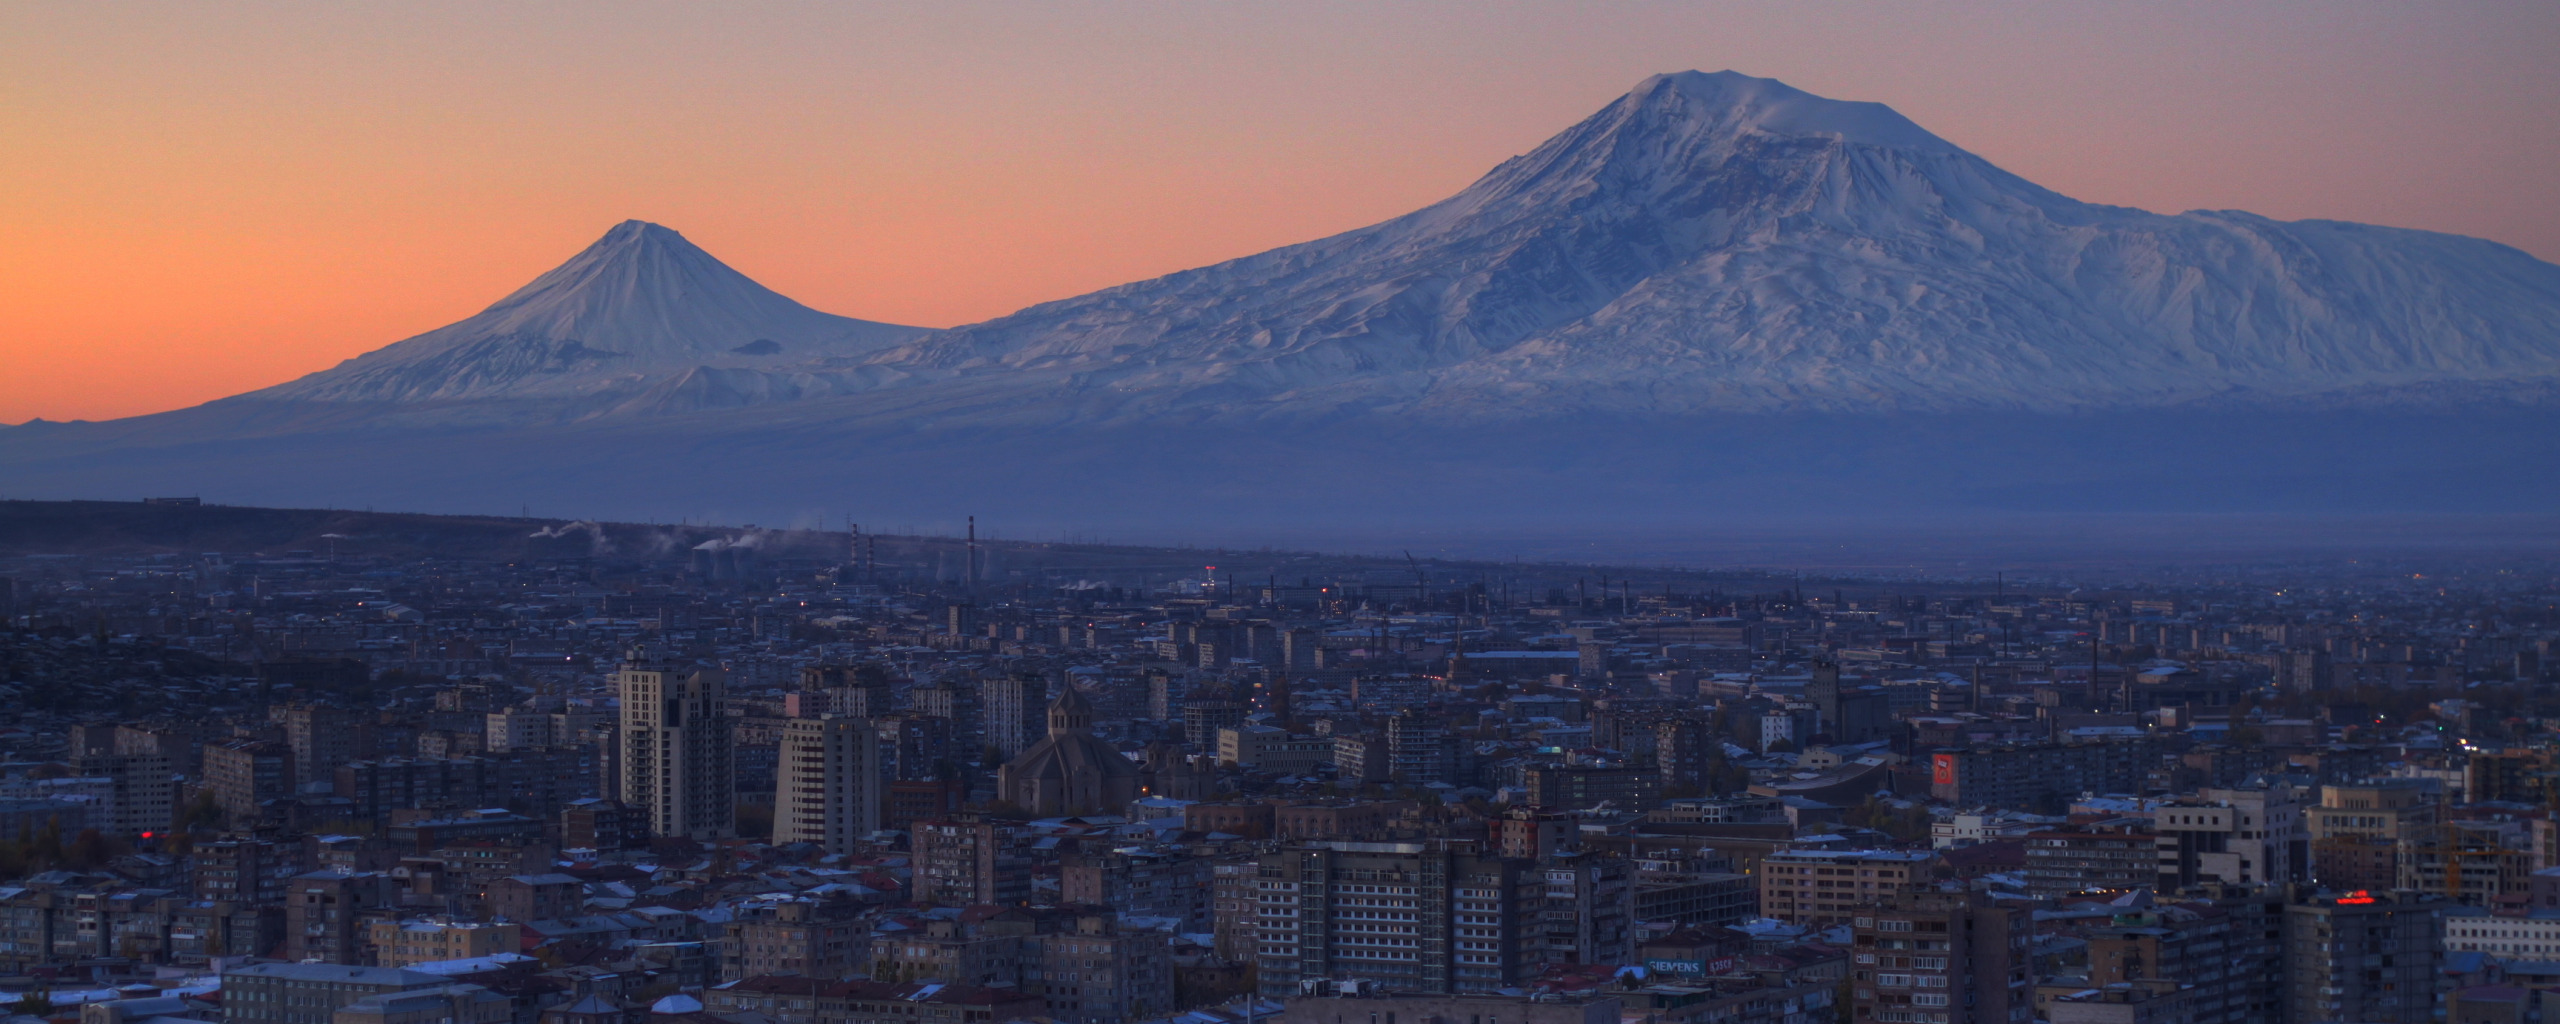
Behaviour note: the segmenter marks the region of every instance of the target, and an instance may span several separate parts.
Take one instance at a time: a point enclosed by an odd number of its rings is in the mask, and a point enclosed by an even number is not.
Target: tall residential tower
[[[720,669],[650,661],[629,661],[617,675],[621,703],[619,799],[646,819],[650,835],[708,840],[735,836],[735,790],[731,725],[727,716],[724,673]]]

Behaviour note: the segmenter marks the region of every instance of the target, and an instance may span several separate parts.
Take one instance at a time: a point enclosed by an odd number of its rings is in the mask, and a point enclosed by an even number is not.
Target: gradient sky
[[[2560,260],[2560,2],[1503,4],[1405,3],[658,4],[0,4],[0,422],[120,416],[169,409],[279,382],[472,314],[629,217],[668,223],[748,275],[822,310],[880,320],[942,326],[1356,227],[1438,200],[1661,70],[1734,68],[1837,98],[1880,101],[2008,169],[2075,197],[2169,212],[2209,206],[2477,234]]]

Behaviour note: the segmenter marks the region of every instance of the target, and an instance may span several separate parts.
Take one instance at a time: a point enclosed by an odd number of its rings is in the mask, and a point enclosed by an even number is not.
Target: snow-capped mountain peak
[[[2478,239],[2323,222],[2285,223],[2230,213],[2168,216],[2077,201],[2037,186],[1935,136],[1881,104],[1835,101],[1732,71],[1651,76],[1603,109],[1436,205],[1368,228],[1056,303],[931,336],[871,358],[882,387],[935,386],[948,379],[1008,392],[1008,411],[1043,389],[1066,397],[1109,388],[1109,408],[1076,397],[1073,414],[1135,421],[1178,408],[1262,418],[1399,410],[1480,419],[1798,409],[2050,409],[2338,395],[2436,383],[2560,375],[2560,268]]]
[[[641,390],[698,367],[772,366],[864,354],[922,333],[917,329],[857,320],[809,309],[732,269],[669,227],[632,219],[617,225],[580,253],[466,320],[368,353],[334,368],[254,395],[263,398],[332,401],[408,401],[567,395]]]
[[[1753,77],[1729,70],[1709,73],[1693,71],[1656,75],[1643,80],[1620,101],[1629,106],[1699,119],[1707,130],[1727,134],[1755,132],[1784,136],[1823,136],[1860,144],[1951,152],[1956,148],[1881,103],[1834,100],[1798,90],[1774,79]]]

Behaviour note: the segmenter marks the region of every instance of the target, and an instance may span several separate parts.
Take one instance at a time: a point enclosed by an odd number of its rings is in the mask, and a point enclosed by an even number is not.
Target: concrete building
[[[514,1001],[507,996],[478,985],[459,983],[371,995],[337,1008],[330,1016],[331,1024],[507,1024],[514,1019]]]
[[[120,753],[111,751],[82,754],[72,760],[78,776],[110,779],[109,816],[105,822],[95,823],[109,833],[127,836],[167,829],[173,824],[178,788],[171,757],[157,752]]]
[[[2203,789],[2193,797],[2171,801],[2157,808],[2155,819],[2160,890],[2174,891],[2204,882],[2285,884],[2309,879],[2309,839],[2304,828],[2304,807],[2292,787],[2279,785],[2260,789]]]
[[[735,791],[731,726],[727,713],[724,672],[715,668],[683,666],[660,662],[627,663],[615,677],[621,701],[619,801],[645,817],[650,835],[691,838],[701,842],[735,836]]]
[[[1570,810],[1584,810],[1603,806],[1620,811],[1646,811],[1658,802],[1663,778],[1657,767],[1546,764],[1521,771],[1526,804],[1534,807]]]
[[[822,717],[802,717],[786,720],[780,744],[775,802],[773,842],[779,843],[814,842],[832,853],[852,853],[859,838],[881,829],[884,786],[880,776],[879,735],[870,720],[829,714]]]
[[[501,711],[488,713],[484,718],[484,750],[494,753],[544,748],[555,745],[559,738],[555,735],[556,716],[523,708],[511,708]]]
[[[500,953],[521,952],[520,927],[514,923],[493,923],[455,920],[450,918],[421,918],[417,919],[373,921],[368,926],[369,937],[376,961],[382,966],[405,967],[421,963],[482,957]]]
[[[368,917],[398,906],[398,891],[391,876],[377,872],[342,873],[337,871],[313,871],[294,877],[285,890],[286,956],[294,960],[349,965],[368,963],[374,956]]]
[[[1072,930],[1036,935],[1031,943],[1036,949],[1040,993],[1046,1004],[1047,1016],[1064,1024],[1118,1024],[1172,1011],[1172,957],[1164,934],[1147,930],[1121,931],[1110,917],[1089,915],[1077,918]]]
[[[268,801],[284,798],[294,791],[296,772],[293,749],[283,744],[252,740],[237,740],[205,747],[203,754],[203,783],[235,828],[256,823]]]
[[[1635,872],[1633,863],[1622,857],[1582,853],[1560,853],[1549,857],[1540,866],[1545,882],[1539,929],[1545,962],[1576,964],[1620,964],[1632,961],[1635,927]]]
[[[1996,904],[1976,893],[1904,893],[1861,909],[1852,921],[1852,1020],[1925,1024],[2023,1024],[2032,1013],[2029,943],[2032,929],[2026,911]]]
[[[1012,760],[1043,737],[1043,712],[1050,701],[1048,680],[1036,673],[1014,673],[1006,675],[986,677],[980,680],[980,704],[984,714],[985,744],[994,748],[1001,759]]]
[[[772,975],[793,975],[816,978],[840,978],[862,971],[871,960],[869,923],[856,904],[846,901],[824,901],[802,897],[757,899],[744,902],[721,928],[723,941],[719,944],[722,978],[732,980]]]
[[[1257,937],[1260,992],[1270,997],[1298,995],[1301,980],[1367,980],[1388,991],[1415,993],[1488,992],[1517,984],[1534,968],[1541,950],[1536,915],[1544,900],[1545,878],[1533,862],[1484,856],[1462,842],[1331,842],[1293,845],[1259,857],[1260,930]]]
[[[1484,995],[1430,996],[1391,993],[1353,996],[1320,996],[1290,1000],[1272,1024],[1365,1024],[1392,1019],[1410,1024],[1467,1021],[1471,1024],[1618,1024],[1623,1003],[1617,998],[1566,999]]]
[[[1333,758],[1337,771],[1337,777],[1342,783],[1354,785],[1388,781],[1392,770],[1389,746],[1382,737],[1347,734],[1332,735]]]
[[[1447,723],[1439,717],[1416,711],[1405,711],[1388,718],[1386,734],[1389,757],[1389,777],[1408,785],[1423,785],[1436,782],[1459,784],[1459,742],[1447,732]]]
[[[2082,936],[2088,944],[2088,985],[2099,988],[2164,984],[2188,989],[2183,1000],[2174,1006],[2192,1024],[2245,1024],[2256,1019],[2257,1002],[2251,993],[2265,984],[2264,975],[2251,967],[2274,968],[2272,963],[2255,963],[2237,931],[2238,919],[2226,909],[2205,904],[2160,906],[2150,910],[2119,914],[2107,925],[2083,930]],[[2166,1004],[2143,1012],[2167,1012]],[[2104,1016],[2104,1012],[2091,1010],[2081,1016]],[[2127,999],[2146,1003],[2148,997]]]
[[[1217,736],[1217,756],[1220,763],[1259,770],[1286,773],[1302,773],[1334,759],[1335,737],[1291,734],[1286,730],[1263,725],[1247,724],[1239,727],[1219,730]]]
[[[2195,1019],[2188,1009],[2191,993],[2171,979],[2113,983],[2059,994],[2045,1004],[2044,1019],[2051,1024],[2181,1024]]]
[[[1862,907],[1926,881],[1932,853],[1890,850],[1796,850],[1771,853],[1759,863],[1761,914],[1793,923],[1826,927],[1849,921]]]
[[[999,820],[964,814],[950,818],[918,821],[911,830],[915,850],[912,860],[911,898],[914,902],[959,906],[982,904],[1014,905],[1030,898],[1028,861],[1019,846],[1017,829]]]
[[[2442,912],[2444,916],[2443,949],[2447,953],[2478,952],[2507,960],[2560,961],[2560,911],[2531,911],[2525,917],[2492,916],[2487,908],[2472,906],[2445,906]]]
[[[1334,738],[1321,735],[1299,735],[1262,724],[1240,724],[1232,730],[1219,730],[1219,764],[1288,774],[1310,771],[1328,760],[1334,760]]]
[[[2158,884],[2162,878],[2158,836],[2145,831],[2088,829],[2037,831],[2026,836],[2024,874],[2028,892],[2041,898],[2085,892],[2125,892]]]
[[[2023,744],[1934,751],[1931,755],[1931,797],[1962,807],[2036,810],[2048,814],[2082,793],[2128,792],[2140,788],[2149,772],[2171,748],[2167,739],[2129,738],[2094,742]]]
[[[2356,892],[2324,894],[2286,907],[2283,977],[2287,1024],[2352,1021],[2376,1024],[2419,1024],[2435,1019],[2439,993],[2444,902],[2409,892]]]
[[[331,1024],[336,1009],[372,996],[437,988],[451,983],[447,977],[392,968],[300,963],[265,963],[229,969],[222,973],[223,1024]]]
[[[357,758],[356,725],[346,711],[321,705],[294,704],[275,709],[278,722],[283,727],[286,743],[295,755],[293,783],[297,786],[331,780],[336,767]]]
[[[733,1015],[760,1014],[785,1024],[993,1024],[1042,1016],[1047,1004],[1036,995],[1009,989],[993,989],[937,983],[900,984],[808,977],[775,976],[746,979],[703,992],[703,1006],[710,1014],[674,1016],[676,1021],[739,1019]],[[610,1024],[618,1024],[623,1018],[616,1013]],[[601,1020],[575,1024],[609,1024]]]

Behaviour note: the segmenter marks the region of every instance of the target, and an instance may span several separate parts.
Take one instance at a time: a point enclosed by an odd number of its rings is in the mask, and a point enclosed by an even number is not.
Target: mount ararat
[[[2327,221],[2280,222],[2228,210],[2165,215],[2075,201],[2001,170],[1877,104],[1834,101],[1735,72],[1662,74],[1443,202],[1367,228],[937,331],[822,314],[759,286],[664,227],[633,221],[479,315],[272,388],[151,417],[0,429],[0,494],[51,497],[200,492],[215,500],[482,511],[528,504],[583,515],[862,516],[943,523],[969,511],[1030,527],[1413,529],[1569,530],[1594,523],[1688,525],[1810,515],[1902,518],[2069,512],[2538,513],[2560,490],[2560,268],[2482,239]]]

